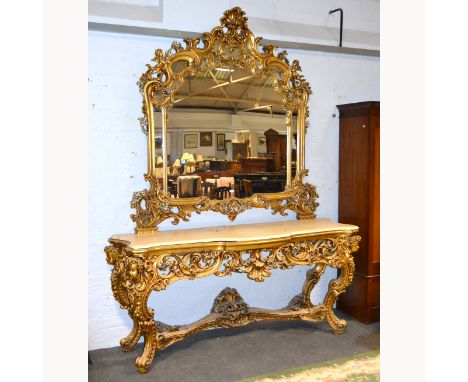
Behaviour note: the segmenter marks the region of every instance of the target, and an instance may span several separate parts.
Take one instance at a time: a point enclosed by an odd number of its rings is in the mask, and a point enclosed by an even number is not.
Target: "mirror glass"
[[[229,198],[245,198],[257,193],[275,193],[284,191],[286,185],[295,174],[297,131],[297,115],[292,116],[289,136],[290,140],[290,149],[288,154],[288,139],[287,112],[284,107],[282,98],[275,90],[277,80],[273,77],[261,77],[249,71],[237,68],[217,67],[202,62],[196,72],[185,74],[183,83],[174,96],[175,103],[168,113],[167,138],[167,158],[162,157],[162,117],[160,111],[155,110],[156,160],[156,175],[162,184],[164,164],[167,168],[167,191],[170,196],[176,198],[184,198],[206,196],[212,199],[223,200]],[[187,67],[187,63],[180,61],[172,64],[171,70],[176,74]]]

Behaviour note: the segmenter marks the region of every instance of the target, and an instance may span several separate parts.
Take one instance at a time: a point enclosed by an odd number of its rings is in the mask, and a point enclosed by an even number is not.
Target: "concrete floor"
[[[147,374],[139,374],[134,365],[134,359],[141,354],[143,346],[139,344],[134,351],[125,354],[119,347],[96,350],[89,353],[93,364],[89,366],[89,382],[130,382],[134,381],[181,382],[216,382],[233,381],[338,358],[372,350],[379,348],[379,323],[365,325],[337,313],[348,321],[348,328],[343,335],[334,335],[326,322],[312,323],[300,321],[258,322],[242,328],[209,330],[195,335],[156,354],[153,366]]]

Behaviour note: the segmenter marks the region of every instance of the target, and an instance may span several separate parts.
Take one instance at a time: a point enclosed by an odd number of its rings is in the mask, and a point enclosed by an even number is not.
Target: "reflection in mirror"
[[[163,142],[163,134],[161,121],[157,121],[155,125],[154,134],[155,161],[154,165],[155,167],[154,172],[154,176],[157,180],[162,189],[163,179]],[[158,115],[161,115],[161,112],[159,110]]]
[[[295,176],[296,172],[298,157],[298,125],[297,127],[298,120],[298,116],[297,112],[292,113],[291,130],[291,179]]]
[[[212,199],[245,198],[257,193],[275,193],[283,191],[295,172],[297,130],[295,114],[291,119],[289,146],[288,139],[287,112],[283,106],[283,99],[275,90],[277,80],[273,77],[260,77],[240,68],[218,68],[202,63],[195,72],[185,74],[183,83],[175,95],[175,102],[168,114],[167,137],[167,191],[171,197],[182,198],[206,196]],[[156,171],[162,177],[163,159],[162,146],[157,140],[156,152],[157,156]],[[161,133],[161,111],[155,110],[156,131]],[[178,74],[187,64],[183,62],[175,62],[171,69]]]

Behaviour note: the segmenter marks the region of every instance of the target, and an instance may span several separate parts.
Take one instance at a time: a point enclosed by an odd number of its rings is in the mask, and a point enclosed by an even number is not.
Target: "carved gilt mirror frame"
[[[311,93],[309,84],[300,73],[301,68],[297,59],[290,64],[285,51],[275,53],[276,47],[269,45],[260,46],[261,37],[255,37],[248,28],[246,13],[237,7],[225,12],[220,20],[221,24],[198,38],[192,39],[184,38],[185,48],[178,42],[172,43],[171,48],[165,52],[161,49],[155,50],[154,65],[148,64],[138,83],[143,99],[141,126],[147,137],[148,169],[144,179],[150,183],[150,189],[134,193],[130,206],[137,211],[130,217],[136,224],[135,232],[155,231],[161,222],[171,218],[173,224],[188,220],[193,212],[214,211],[227,215],[230,220],[234,220],[238,214],[252,208],[260,208],[271,209],[273,214],[286,215],[286,209],[296,212],[298,219],[315,217],[317,195],[315,186],[302,182],[308,171],[304,167],[304,159],[306,124],[308,113],[308,98]],[[167,190],[168,167],[163,165],[163,181],[161,187],[155,175],[155,109],[161,110],[162,119],[162,157],[167,161],[167,128],[169,112],[175,102],[174,95],[183,83],[185,74],[195,72],[204,62],[214,66],[227,66],[249,71],[256,76],[272,76],[275,80],[275,92],[282,97],[285,111],[288,132],[287,147],[288,173],[285,191],[276,193],[255,194],[242,199],[234,197],[223,200],[211,200],[206,196],[187,198],[171,198]],[[291,121],[293,115],[297,117],[297,139],[296,172],[294,177],[291,176]],[[177,62],[185,62],[186,66],[178,73],[173,72],[173,64]]]

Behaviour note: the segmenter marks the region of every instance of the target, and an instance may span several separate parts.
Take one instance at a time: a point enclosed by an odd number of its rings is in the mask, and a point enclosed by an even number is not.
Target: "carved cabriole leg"
[[[306,278],[303,285],[302,292],[292,298],[287,307],[288,309],[295,310],[307,308],[311,308],[315,305],[312,304],[310,296],[313,289],[319,281],[326,268],[326,264],[319,263],[314,265],[311,269],[307,271]]]
[[[148,371],[154,357],[156,349],[156,329],[154,319],[154,310],[147,307],[147,302],[155,284],[158,276],[153,267],[153,263],[126,253],[124,249],[116,246],[109,246],[105,248],[107,262],[114,266],[111,277],[112,288],[114,296],[119,303],[122,309],[127,309],[129,315],[133,321],[133,328],[129,335],[120,341],[121,346],[124,351],[130,351],[135,347],[141,337],[144,336],[144,350],[142,355],[136,359],[135,364],[140,372],[144,372]]]
[[[358,236],[341,236],[337,241],[336,257],[331,261],[331,265],[341,271],[339,277],[330,281],[328,288],[328,291],[324,299],[324,305],[326,309],[325,317],[335,334],[342,334],[347,325],[347,321],[337,318],[334,312],[333,307],[339,295],[342,294],[351,283],[353,279],[355,267],[351,253],[357,250],[360,237]]]
[[[142,355],[136,358],[135,363],[138,370],[143,373],[147,372],[151,365],[155,355],[157,347],[156,338],[156,328],[154,320],[154,310],[147,307],[147,302],[153,288],[152,279],[153,274],[151,265],[146,264],[141,260],[136,261],[130,261],[127,265],[128,272],[135,282],[133,285],[127,281],[127,285],[131,288],[132,293],[128,310],[130,316],[136,323],[138,327],[136,331],[136,335],[132,337],[132,344],[136,344],[142,335],[144,338],[144,349]],[[138,268],[138,273],[131,273]],[[132,335],[126,337],[125,340]]]
[[[135,364],[139,372],[146,373],[149,369],[151,365],[155,355],[157,349],[156,334],[156,326],[154,320],[153,320],[140,323],[143,332],[144,338],[144,349],[142,355],[136,358]]]
[[[142,335],[142,331],[138,321],[137,320],[133,320],[133,327],[131,333],[126,337],[125,337],[120,340],[120,344],[123,351],[128,352],[134,349]]]
[[[313,307],[311,300],[311,293],[313,289],[319,281],[326,268],[326,265],[320,263],[314,265],[311,269],[307,271],[306,278],[303,287],[302,291],[302,295],[304,300],[305,307]]]

